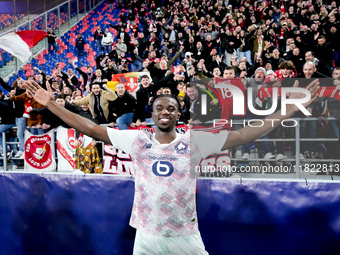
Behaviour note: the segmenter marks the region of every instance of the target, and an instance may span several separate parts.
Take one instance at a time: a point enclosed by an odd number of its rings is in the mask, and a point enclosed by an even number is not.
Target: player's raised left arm
[[[30,91],[36,101],[43,105],[45,105],[47,108],[71,127],[74,128],[80,132],[85,134],[91,137],[109,144],[111,144],[110,140],[107,133],[107,128],[96,124],[90,120],[79,115],[69,111],[64,107],[59,106],[53,99],[53,93],[49,84],[47,86],[47,90],[45,90],[34,81],[28,82],[28,80],[25,84],[26,90]]]
[[[282,121],[294,115],[300,109],[295,105],[291,104],[287,105],[286,113],[284,116],[280,110],[265,118],[263,122],[257,122],[253,124],[253,127],[248,126],[236,131],[231,131],[228,136],[222,150],[224,150],[235,147],[235,146],[249,143],[261,137],[265,134],[269,132],[277,126]],[[318,96],[317,92],[318,92],[320,88],[318,80],[313,80],[306,88],[311,94],[311,99],[307,102],[301,105],[306,107],[316,100]],[[291,93],[289,99],[300,99],[305,97],[305,94],[301,93]],[[298,81],[296,81],[293,87],[298,87]]]

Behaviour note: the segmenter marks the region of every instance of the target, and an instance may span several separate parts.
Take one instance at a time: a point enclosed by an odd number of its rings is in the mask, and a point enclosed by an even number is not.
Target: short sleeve
[[[119,149],[125,152],[125,153],[130,154],[131,149],[134,141],[136,137],[140,131],[138,130],[119,130],[108,127],[107,128],[107,132],[112,145],[114,148]]]
[[[203,159],[212,154],[220,152],[227,139],[229,132],[230,131],[221,131],[218,133],[213,133],[201,131],[192,131],[191,134],[191,141],[196,143],[199,149],[201,155]]]

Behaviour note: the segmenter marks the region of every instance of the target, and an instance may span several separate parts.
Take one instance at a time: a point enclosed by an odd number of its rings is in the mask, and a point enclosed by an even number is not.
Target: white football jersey
[[[194,139],[190,140],[190,131],[183,135],[178,134],[175,140],[167,144],[160,144],[152,134],[141,131],[120,131],[108,128],[108,133],[111,141],[114,147],[121,149],[130,154],[135,168],[135,194],[130,224],[131,226],[153,235],[162,236],[183,236],[197,234],[198,230],[195,198],[196,184],[198,172],[194,171],[203,157],[213,153],[219,151],[227,137],[227,132],[223,134],[224,139],[221,139],[221,134],[215,135],[204,133],[203,137],[207,137],[206,143],[199,145],[193,141],[199,141],[203,139]]]

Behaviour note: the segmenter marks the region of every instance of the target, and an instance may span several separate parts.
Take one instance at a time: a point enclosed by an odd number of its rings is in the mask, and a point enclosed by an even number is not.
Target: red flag
[[[47,32],[43,31],[25,30],[24,31],[20,31],[18,32],[5,34],[4,36],[0,37],[0,48],[2,48],[6,51],[18,58],[23,62],[24,62],[28,61],[32,54],[30,50],[33,46],[34,46],[40,41],[47,36]]]

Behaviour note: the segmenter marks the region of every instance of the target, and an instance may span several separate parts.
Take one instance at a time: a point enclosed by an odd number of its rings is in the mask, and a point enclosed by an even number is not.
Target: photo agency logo
[[[247,88],[247,99],[242,90],[238,87],[230,84],[230,80],[223,83],[219,83],[215,85],[215,88],[224,90],[222,94],[226,96],[230,93],[233,98],[233,108],[232,106],[233,115],[242,115],[245,111],[243,102],[247,102],[248,109],[252,114],[262,116],[266,116],[272,114],[277,110],[279,98],[279,87],[271,87],[272,95],[272,105],[269,109],[263,110],[259,110],[255,108],[253,101],[253,88]],[[288,87],[286,88],[280,88],[281,94],[280,96],[281,100],[281,105],[282,115],[286,115],[286,108],[288,104],[292,104],[297,106],[300,110],[302,112],[307,116],[312,114],[302,105],[311,99],[311,95],[309,91],[304,88],[292,87]],[[305,95],[305,98],[295,99],[290,99],[289,96],[292,93],[301,93]]]
[[[265,118],[281,109],[281,115],[286,115],[288,105],[295,105],[299,110],[303,117],[311,116],[311,112],[303,104],[307,102],[311,99],[311,93],[305,88],[307,80],[298,82],[305,87],[293,87],[294,83],[296,79],[289,79],[290,86],[284,87],[280,87],[280,83],[275,86],[257,82],[255,78],[243,79],[238,78],[230,79],[215,78],[209,82],[191,83],[187,92],[190,99],[190,116],[193,124],[200,125],[211,128],[240,124],[244,126],[259,127],[263,126],[265,122],[270,122],[273,127],[278,119]],[[281,121],[281,125],[285,127],[294,127],[298,125],[297,121],[293,119],[285,119]],[[291,97],[292,94],[296,95],[299,94],[299,97]]]

